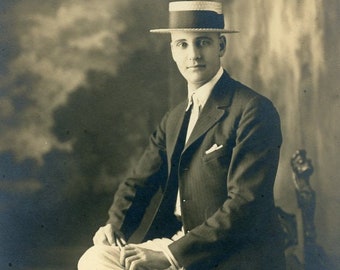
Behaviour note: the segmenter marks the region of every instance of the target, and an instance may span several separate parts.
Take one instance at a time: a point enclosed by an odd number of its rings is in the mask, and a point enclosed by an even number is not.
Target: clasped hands
[[[126,270],[153,270],[158,269],[156,270],[166,269],[171,266],[168,260],[165,256],[162,251],[156,251],[140,247],[139,245],[129,244],[122,248],[120,254],[120,264],[125,267]]]
[[[156,251],[148,249],[142,247],[138,244],[129,244],[123,247],[120,247],[120,256],[119,260],[121,265],[127,270],[160,270],[169,268],[171,265],[170,263],[162,251]],[[111,224],[107,224],[106,226],[102,227],[98,230],[93,238],[94,245],[110,245],[117,246],[116,239],[114,239],[114,231]]]

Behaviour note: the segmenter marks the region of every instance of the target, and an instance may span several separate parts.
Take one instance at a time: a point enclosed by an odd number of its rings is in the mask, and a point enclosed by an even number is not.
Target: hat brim
[[[239,31],[233,30],[220,29],[212,28],[171,28],[167,29],[151,29],[150,32],[153,33],[158,33],[163,34],[175,32],[202,32],[217,33],[221,33],[230,34],[239,33]]]

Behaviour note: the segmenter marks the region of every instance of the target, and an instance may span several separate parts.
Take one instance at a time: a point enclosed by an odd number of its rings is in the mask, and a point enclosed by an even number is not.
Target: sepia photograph
[[[340,270],[340,173],[338,159],[340,155],[340,34],[340,2],[336,0],[204,0],[200,1],[184,0],[0,0],[0,270],[298,270]]]

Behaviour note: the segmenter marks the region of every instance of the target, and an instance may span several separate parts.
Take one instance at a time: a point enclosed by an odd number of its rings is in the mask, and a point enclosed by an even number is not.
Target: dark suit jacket
[[[280,234],[280,228],[275,211],[273,193],[273,187],[277,169],[281,139],[280,120],[277,112],[269,100],[231,78],[225,71],[222,77],[215,86],[184,149],[175,159],[173,154],[183,119],[187,102],[183,102],[166,114],[155,132],[151,135],[148,147],[128,178],[120,185],[109,213],[110,218],[108,222],[113,224],[114,228],[128,238],[138,229],[139,241],[157,237],[170,237],[183,225],[187,235],[168,246],[178,262],[187,269],[207,269],[216,267],[220,269],[283,269],[283,249]],[[181,193],[182,224],[177,221],[173,214],[178,187]],[[214,143],[223,147],[209,154],[205,153]],[[156,194],[150,207],[150,201]]]

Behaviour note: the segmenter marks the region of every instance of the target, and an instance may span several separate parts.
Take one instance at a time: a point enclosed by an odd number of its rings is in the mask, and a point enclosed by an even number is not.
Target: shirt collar
[[[220,68],[216,74],[211,80],[200,87],[196,89],[193,89],[188,86],[188,105],[186,109],[187,111],[191,104],[191,98],[194,93],[196,99],[199,103],[200,108],[203,108],[209,97],[214,87],[223,74],[223,69],[221,66]]]

